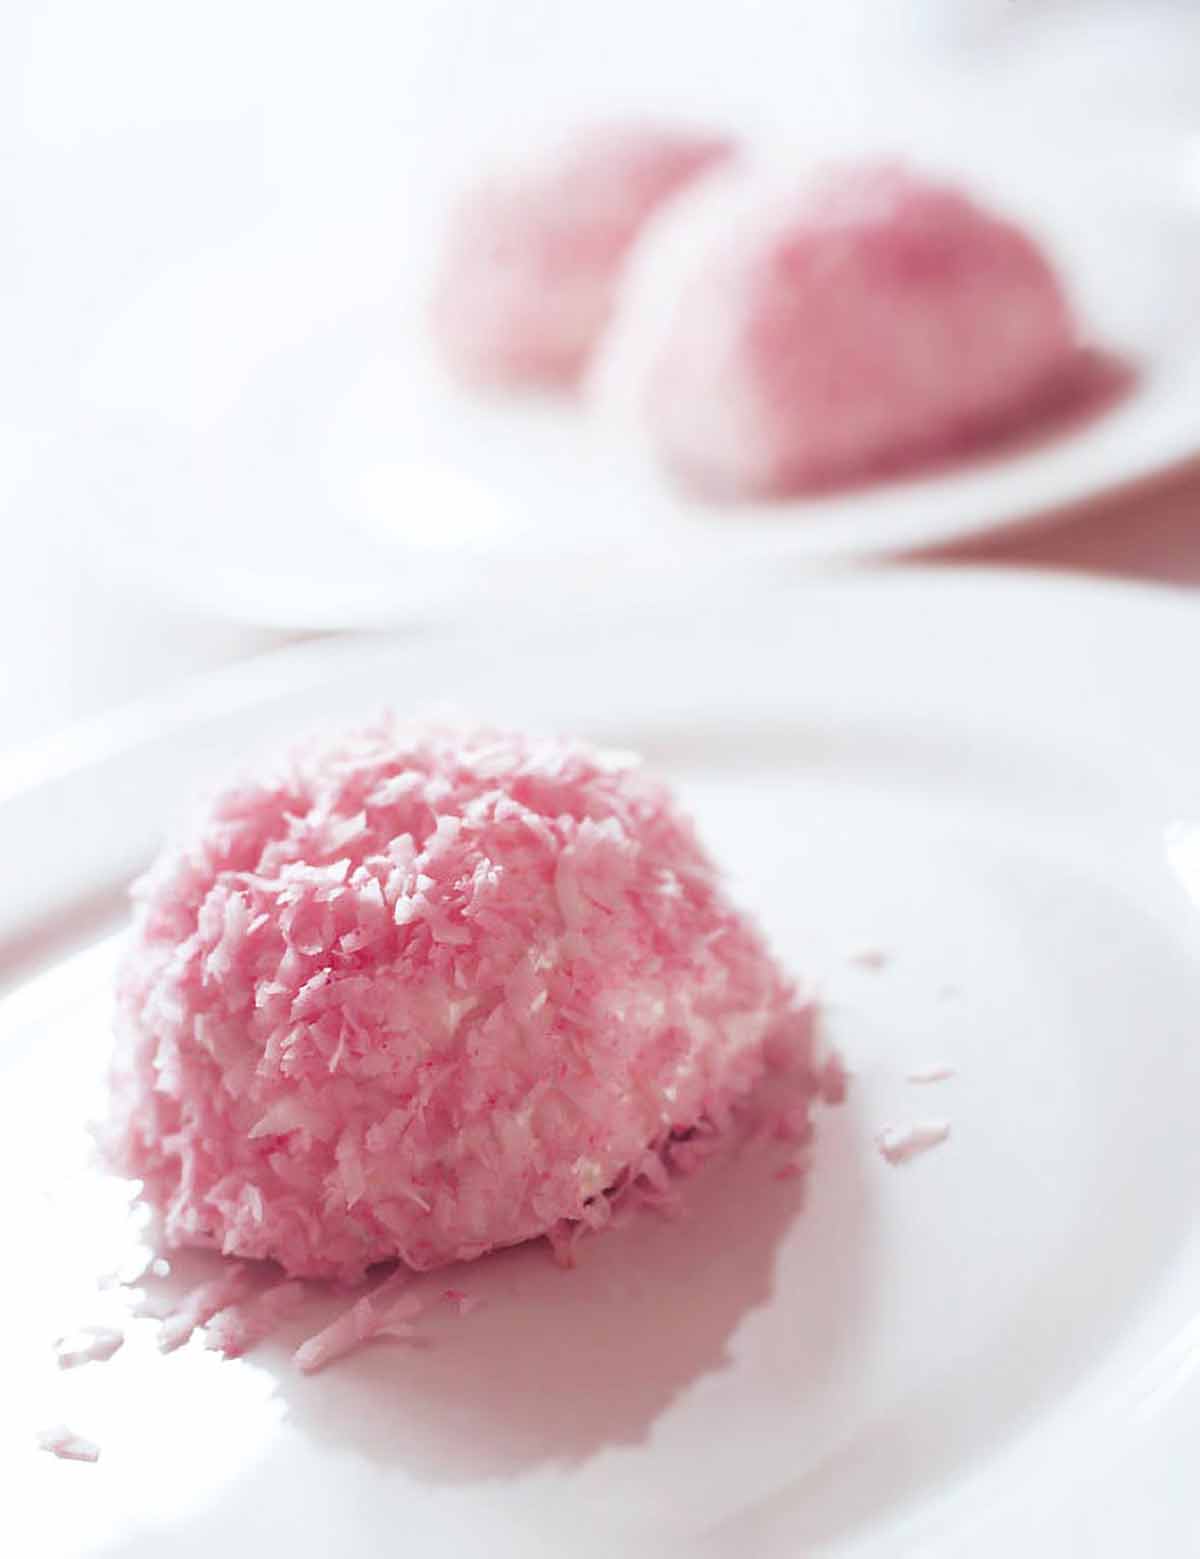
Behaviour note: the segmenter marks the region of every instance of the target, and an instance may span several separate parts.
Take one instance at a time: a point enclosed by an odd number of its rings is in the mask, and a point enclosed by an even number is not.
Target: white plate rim
[[[571,603],[560,617],[493,620],[485,615],[470,626],[428,626],[416,634],[337,634],[270,649],[182,680],[170,689],[122,701],[101,713],[75,720],[52,735],[0,752],[0,805],[150,740],[158,734],[211,714],[225,706],[239,707],[265,699],[299,682],[321,682],[326,662],[353,658],[389,643],[395,648],[434,640],[489,643],[501,631],[506,644],[518,644],[578,627]],[[1106,603],[1102,609],[1184,617],[1197,611],[1194,591],[1186,585],[1156,580],[1114,578],[1036,567],[919,562],[897,566],[874,566],[760,583],[753,596],[732,599],[724,593],[697,594],[688,610],[756,613],[763,600],[805,600],[808,592],[920,591],[928,588],[1001,594],[1016,590]],[[673,605],[609,609],[608,624],[667,613],[678,617],[678,607]]]
[[[283,631],[385,630],[449,619],[464,606],[488,613],[516,603],[522,611],[541,612],[546,593],[569,593],[586,605],[597,593],[674,595],[731,574],[758,585],[770,570],[783,568],[798,577],[882,563],[1045,526],[1107,499],[1133,501],[1139,488],[1183,470],[1200,449],[1191,407],[1200,392],[1199,358],[1187,366],[1156,413],[1131,440],[1125,425],[1138,426],[1139,386],[1082,428],[1067,431],[1031,451],[982,459],[945,472],[884,483],[810,502],[696,513],[689,532],[663,526],[633,550],[595,544],[546,550],[518,539],[500,549],[424,555],[357,537],[370,568],[351,584],[327,582],[283,568],[267,583],[259,572],[157,539],[139,526],[132,537],[104,513],[106,498],[89,486],[66,507],[73,539],[107,569],[171,602],[233,622]]]

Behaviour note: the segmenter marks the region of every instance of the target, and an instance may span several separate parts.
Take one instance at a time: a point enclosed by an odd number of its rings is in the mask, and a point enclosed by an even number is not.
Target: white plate
[[[185,695],[81,732],[2,776],[0,909],[13,989],[0,1012],[0,1213],[7,1236],[0,1408],[14,1553],[118,1556],[367,1553],[488,1554],[934,1555],[1187,1553],[1196,1531],[1197,1356],[1200,1013],[1200,736],[1189,714],[1200,629],[1195,603],[1166,593],[940,571],[832,584],[593,637],[312,646],[214,678]],[[82,1125],[103,1063],[114,914],[104,895],[146,856],[181,796],[211,772],[304,726],[387,700],[405,707],[445,698],[493,718],[532,721],[638,746],[671,776],[785,959],[816,982],[855,1077],[849,1104],[823,1117],[807,1196],[753,1158],[692,1184],[685,1223],[645,1220],[591,1243],[570,1275],[532,1247],[477,1264],[456,1279],[486,1302],[473,1316],[436,1322],[430,1351],[376,1349],[312,1380],[295,1376],[280,1345],[225,1364],[195,1348],[160,1359],[142,1321],[115,1361],[56,1377],[45,1346],[54,1331],[97,1318],[90,1283],[111,1257],[112,1200],[82,1164]],[[888,1169],[871,1144],[883,1124],[946,1113],[951,1141],[907,1169]],[[103,1445],[97,1467],[62,1464],[31,1449],[34,1430],[59,1419]],[[918,1089],[904,1073],[929,1060],[955,1065],[956,1080]],[[877,973],[850,962],[865,947],[890,955]]]
[[[852,14],[806,23],[806,49],[795,49],[793,7],[779,3],[697,18],[694,4],[615,0],[589,21],[540,6],[536,25],[493,0],[412,0],[343,84],[322,70],[324,114],[313,118],[308,74],[257,67],[263,99],[212,131],[213,174],[177,182],[175,141],[139,148],[136,186],[110,192],[126,235],[116,273],[87,315],[85,343],[69,340],[82,408],[54,460],[53,509],[76,518],[82,540],[154,589],[242,620],[297,629],[392,624],[498,599],[532,605],[548,592],[659,591],[696,571],[762,573],[933,545],[1034,518],[1170,466],[1200,447],[1195,408],[1200,402],[1200,206],[1194,146],[1185,132],[1073,109],[1047,64],[1027,91],[1008,57],[945,61],[940,68],[872,15],[873,50],[859,49]],[[1142,374],[1135,393],[1105,416],[1042,444],[916,478],[787,505],[716,511],[682,500],[607,421],[571,407],[460,395],[445,383],[425,341],[425,300],[447,201],[478,170],[590,116],[619,111],[726,123],[768,152],[791,145],[798,165],[825,154],[902,156],[962,180],[1029,222],[1053,251],[1098,340],[1132,357]],[[88,70],[45,110],[66,135],[98,143]],[[150,90],[122,61],[105,58],[135,107]],[[164,257],[133,289],[124,282],[134,250]],[[162,185],[179,238],[142,191]],[[29,339],[30,372],[45,349],[43,320]],[[247,89],[240,35],[234,101]],[[271,181],[260,189],[249,175],[266,160]],[[93,190],[59,193],[67,210]]]
[[[1165,204],[1182,193],[1149,181],[1135,188],[1094,190],[1092,201],[1029,198],[1035,224],[1055,237],[1076,290],[1101,296],[1092,318],[1133,311],[1133,324],[1106,337],[1127,350],[1137,376],[1128,394],[1056,434],[927,473],[788,503],[714,507],[689,500],[653,465],[620,388],[601,392],[594,407],[515,397],[478,398],[450,386],[427,345],[422,311],[388,300],[315,328],[304,318],[301,338],[276,344],[228,383],[172,388],[180,366],[161,366],[162,340],[176,333],[163,302],[204,326],[200,291],[234,287],[242,299],[269,295],[286,256],[287,232],[245,247],[238,278],[191,266],[184,286],[166,287],[112,332],[109,361],[141,385],[120,417],[96,416],[78,436],[61,468],[72,484],[65,508],[82,521],[82,538],[160,594],[246,621],[286,628],[382,626],[503,602],[534,610],[547,593],[659,594],[699,575],[749,574],[923,548],[1032,520],[1167,468],[1196,451],[1200,387],[1200,311],[1180,305],[1181,277],[1191,293],[1200,260],[1200,209]],[[337,247],[380,248],[380,233],[351,229]],[[1047,199],[1058,223],[1035,220]]]

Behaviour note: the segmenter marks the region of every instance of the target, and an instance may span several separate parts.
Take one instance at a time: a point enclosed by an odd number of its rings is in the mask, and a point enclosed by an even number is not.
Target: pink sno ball
[[[1031,236],[955,189],[888,165],[830,171],[790,198],[770,200],[711,241],[684,277],[650,370],[645,404],[651,438],[663,462],[689,487],[714,498],[773,498],[840,483],[955,451],[1027,417],[1044,396],[1050,401],[1076,361],[1078,342],[1072,311],[1054,270]]]
[[[141,1179],[172,1243],[277,1260],[290,1274],[357,1277],[369,1264],[396,1257],[421,1270],[550,1232],[564,1219],[603,1222],[607,1191],[699,1121],[719,1121],[760,1075],[768,1042],[794,1011],[791,993],[753,926],[729,902],[713,864],[667,790],[627,756],[497,731],[412,727],[385,721],[293,755],[275,772],[224,791],[135,887],[135,922],[119,982],[109,1150],[119,1169]]]
[[[530,171],[490,179],[466,195],[453,221],[434,298],[433,325],[445,359],[460,378],[477,383],[571,386],[580,378],[608,322],[620,274],[630,248],[651,216],[684,186],[733,153],[729,139],[645,125],[595,127],[576,137]]]

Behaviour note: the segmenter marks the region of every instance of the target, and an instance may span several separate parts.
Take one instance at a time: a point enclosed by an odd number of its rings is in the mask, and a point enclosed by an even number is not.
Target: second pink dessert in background
[[[914,472],[942,460],[990,453],[1017,435],[1046,436],[1098,402],[1097,361],[1061,276],[1032,233],[959,188],[894,163],[848,164],[767,176],[725,136],[612,126],[579,136],[522,179],[484,183],[464,201],[448,243],[435,298],[434,324],[444,357],[459,378],[477,384],[574,388],[586,378],[590,397],[628,437],[647,446],[661,471],[691,497],[723,503],[779,500]]]

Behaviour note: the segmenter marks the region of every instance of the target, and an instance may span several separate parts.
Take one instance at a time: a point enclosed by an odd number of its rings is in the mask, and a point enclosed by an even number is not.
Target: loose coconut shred
[[[37,1437],[39,1447],[61,1459],[91,1463],[98,1462],[100,1455],[100,1446],[60,1424],[40,1431]]]
[[[286,1278],[326,1277],[353,1282],[385,1260],[423,1271],[546,1233],[568,1259],[579,1231],[600,1228],[630,1199],[672,1210],[671,1170],[692,1168],[767,1068],[769,1048],[784,1031],[794,1037],[790,1064],[802,1084],[791,1107],[797,1131],[829,1079],[817,1073],[794,995],[754,927],[730,902],[716,868],[667,790],[627,756],[502,732],[404,726],[387,720],[297,753],[274,771],[226,789],[137,886],[134,930],[120,977],[109,1157],[162,1213],[167,1242],[278,1262]],[[314,1370],[365,1337],[408,1322],[375,1291],[299,1351],[301,1367]],[[238,1267],[164,1322],[160,1346],[169,1350],[245,1295]],[[218,1346],[238,1349],[257,1326],[253,1305],[217,1326]]]
[[[114,1328],[96,1325],[82,1328],[78,1332],[58,1338],[53,1346],[59,1368],[65,1370],[72,1369],[91,1362],[108,1362],[123,1345],[125,1340],[123,1332]]]
[[[411,1280],[411,1274],[402,1268],[347,1309],[319,1333],[300,1345],[295,1352],[293,1360],[304,1373],[314,1373],[376,1338],[410,1339],[415,1333],[410,1320],[424,1308],[423,1301],[415,1294],[401,1292]]]
[[[249,1273],[244,1263],[239,1262],[215,1279],[192,1290],[177,1309],[165,1318],[159,1330],[158,1342],[159,1350],[167,1354],[184,1345],[198,1328],[203,1327],[225,1308],[242,1298],[249,1286]]]
[[[908,1082],[919,1085],[932,1084],[953,1079],[956,1075],[956,1069],[948,1064],[939,1063],[927,1065],[913,1069],[905,1075]]]
[[[298,1311],[306,1295],[306,1285],[300,1281],[290,1280],[273,1285],[251,1300],[219,1311],[207,1325],[204,1340],[205,1347],[231,1358],[241,1356],[267,1337],[282,1323]]]
[[[876,1140],[880,1153],[890,1164],[897,1165],[902,1164],[948,1140],[951,1128],[947,1120],[923,1122],[905,1126],[889,1126],[880,1132]]]

